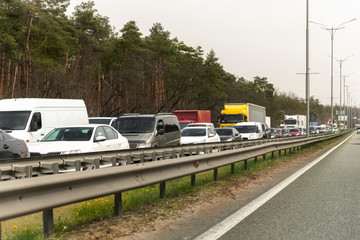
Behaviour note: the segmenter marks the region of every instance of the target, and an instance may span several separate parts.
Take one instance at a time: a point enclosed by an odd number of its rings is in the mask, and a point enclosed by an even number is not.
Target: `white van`
[[[25,140],[27,142],[34,142],[41,139],[51,130],[56,127],[67,125],[89,124],[87,110],[84,101],[77,99],[56,99],[34,98],[19,98],[17,99],[4,99],[0,100],[0,129],[2,129],[14,137]]]
[[[245,140],[261,139],[264,137],[262,127],[262,123],[258,122],[240,122],[242,123],[238,123],[235,125],[235,129],[240,133],[241,137]]]

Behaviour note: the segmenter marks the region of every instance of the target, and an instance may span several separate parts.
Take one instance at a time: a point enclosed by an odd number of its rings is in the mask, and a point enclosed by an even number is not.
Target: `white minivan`
[[[258,122],[240,122],[242,123],[237,123],[235,126],[235,128],[241,135],[244,140],[262,139],[263,138],[262,123]]]
[[[68,125],[89,124],[87,110],[84,101],[79,99],[56,99],[34,98],[15,98],[13,99],[4,99],[0,100],[0,129],[2,129],[14,137],[25,140],[27,143],[39,141],[49,132],[56,127]]]

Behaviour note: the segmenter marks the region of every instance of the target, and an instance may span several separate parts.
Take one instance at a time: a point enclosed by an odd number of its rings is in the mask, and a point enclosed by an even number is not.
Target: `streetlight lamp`
[[[354,56],[354,54],[348,56],[343,59],[338,59],[334,58],[339,62],[340,68],[340,105],[339,103],[340,107],[340,111],[339,116],[341,116],[337,119],[339,120],[338,126],[339,124],[338,128],[340,129],[341,123],[342,107],[342,83],[341,85],[342,79],[342,66],[345,61],[350,57]]]
[[[314,24],[320,25],[322,29],[326,30],[330,33],[331,41],[331,125],[332,123],[331,129],[333,133],[333,43],[335,32],[344,28],[343,24],[344,25],[353,21],[357,19],[355,18],[338,25],[336,28],[332,27],[330,28],[326,26],[323,24],[311,21],[310,22]]]

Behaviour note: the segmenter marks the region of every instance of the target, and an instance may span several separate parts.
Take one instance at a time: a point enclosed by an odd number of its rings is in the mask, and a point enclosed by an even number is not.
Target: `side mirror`
[[[99,142],[107,140],[106,139],[106,137],[104,136],[98,136],[97,138],[96,136],[95,142]]]
[[[164,128],[159,128],[157,131],[158,136],[159,135],[163,135],[165,132]]]

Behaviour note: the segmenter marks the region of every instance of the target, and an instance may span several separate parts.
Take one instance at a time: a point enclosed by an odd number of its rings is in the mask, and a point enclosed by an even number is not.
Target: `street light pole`
[[[326,30],[330,33],[331,39],[331,131],[333,134],[333,43],[335,32],[344,28],[343,25],[344,25],[353,21],[357,19],[356,18],[352,19],[339,25],[338,27],[334,28],[335,27],[329,28],[323,24],[311,21],[309,22],[322,26],[322,29]]]
[[[342,108],[342,67],[344,62],[350,57],[354,56],[354,54],[348,56],[343,59],[335,59],[339,62],[340,68],[340,105],[339,103],[340,107],[340,112],[338,120],[339,120],[338,128],[340,129],[341,125]]]
[[[306,137],[309,137],[310,115],[310,99],[309,101],[310,89],[309,70],[309,0],[307,0],[306,5],[306,70],[305,74],[306,82],[306,110],[307,108],[306,115]]]

